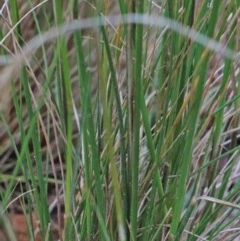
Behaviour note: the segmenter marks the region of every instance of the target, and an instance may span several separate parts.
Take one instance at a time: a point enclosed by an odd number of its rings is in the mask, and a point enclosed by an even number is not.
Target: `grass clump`
[[[169,1],[90,1],[24,1],[8,0],[1,8],[1,59],[1,75],[0,88],[4,91],[0,100],[1,120],[0,129],[1,157],[0,188],[2,224],[6,239],[19,240],[18,232],[12,221],[17,213],[21,213],[26,224],[27,240],[165,240],[234,240],[238,237],[239,193],[238,179],[239,173],[238,156],[239,126],[239,31],[238,27],[239,7],[236,1]],[[39,227],[34,224],[38,219]]]

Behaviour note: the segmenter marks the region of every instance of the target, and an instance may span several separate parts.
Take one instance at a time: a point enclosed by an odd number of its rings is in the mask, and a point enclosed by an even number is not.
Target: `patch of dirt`
[[[36,215],[34,213],[31,218],[30,220],[30,216],[24,216],[24,214],[10,214],[7,220],[10,222],[12,231],[15,233],[10,235],[15,235],[17,241],[25,241],[32,240],[29,235],[29,226],[31,225],[31,221],[33,224],[33,228],[34,240],[37,241],[41,241],[40,233],[39,222]],[[54,238],[54,240],[59,240],[60,236],[59,234],[61,231],[63,227],[63,218],[62,218],[61,222],[61,227],[58,226],[60,225],[56,225],[57,221],[57,217],[53,216],[52,219],[51,228],[53,232]],[[0,241],[13,241],[9,234],[7,236],[7,234],[6,230],[4,233],[3,228],[4,227],[0,227]],[[4,224],[6,227],[6,223],[4,223]]]

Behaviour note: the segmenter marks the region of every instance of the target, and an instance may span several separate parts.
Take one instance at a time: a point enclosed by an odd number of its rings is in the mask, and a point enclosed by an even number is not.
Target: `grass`
[[[1,68],[0,89],[4,90],[0,99],[1,120],[0,129],[1,156],[0,181],[0,208],[2,216],[1,226],[9,240],[18,240],[13,228],[8,220],[8,215],[20,209],[27,221],[29,240],[37,240],[34,234],[34,214],[39,220],[39,237],[43,240],[86,240],[152,240],[190,240],[238,240],[239,194],[239,145],[239,30],[238,26],[239,4],[235,0],[219,1],[145,1],[135,5],[133,1],[109,1],[86,3],[77,0],[65,1],[23,1],[9,0],[8,5],[1,7],[0,56]],[[53,220],[55,216],[60,227],[54,230]],[[79,16],[89,17],[79,20]],[[115,18],[117,12],[121,18]]]

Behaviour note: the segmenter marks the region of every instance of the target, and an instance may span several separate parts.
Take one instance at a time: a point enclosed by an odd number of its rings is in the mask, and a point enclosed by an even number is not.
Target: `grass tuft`
[[[26,240],[118,240],[122,241],[149,240],[177,241],[182,240],[237,240],[239,233],[238,223],[239,211],[239,115],[239,7],[236,1],[169,1],[89,1],[38,1],[8,0],[0,8],[0,87],[1,91],[0,102],[0,240],[20,240],[20,232],[13,219],[20,216],[24,226],[21,228]]]

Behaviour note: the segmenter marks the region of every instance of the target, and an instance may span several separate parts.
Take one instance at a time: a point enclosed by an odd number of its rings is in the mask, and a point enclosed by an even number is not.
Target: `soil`
[[[25,241],[32,240],[29,236],[28,227],[28,223],[30,223],[30,218],[29,216],[27,217],[23,215],[25,214],[10,214],[8,218],[11,224],[11,228],[15,235],[17,241]],[[60,236],[59,234],[61,231],[63,227],[63,218],[61,221],[61,226],[60,228],[57,224],[56,226],[57,221],[57,217],[56,216],[52,217],[51,229],[53,230],[54,240],[60,240]],[[34,213],[32,216],[32,220],[34,229],[33,231],[34,235],[34,240],[37,241],[41,241],[40,235],[39,224],[37,217]],[[8,239],[11,237],[7,237],[6,232],[3,231],[2,227],[0,227],[0,241],[13,241]]]

